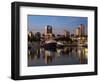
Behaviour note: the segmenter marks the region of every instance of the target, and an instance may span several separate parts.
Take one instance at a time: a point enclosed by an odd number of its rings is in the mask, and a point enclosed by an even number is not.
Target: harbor
[[[54,19],[58,18],[57,19],[58,23],[56,23],[57,27],[51,25],[55,25],[54,24],[42,26],[39,28],[34,28],[33,30],[33,26],[29,31],[28,29],[28,35],[27,37],[28,41],[27,45],[28,45],[27,49],[28,53],[27,52],[28,62],[28,67],[35,66],[47,66],[64,65],[81,65],[88,64],[88,37],[86,29],[86,26],[87,22],[81,22],[79,21],[88,21],[87,20],[87,18],[74,17],[76,20],[78,20],[79,22],[75,21],[73,26],[71,25],[74,23],[70,23],[70,25],[72,28],[70,27],[68,30],[67,25],[64,27],[63,27],[65,21],[63,20],[62,19],[66,18],[66,22],[67,20],[68,22],[67,18],[74,19],[73,18],[73,17],[61,17],[57,16],[58,17],[52,16],[50,16],[49,18],[54,20]],[[40,17],[42,16],[29,16],[32,17],[39,17],[39,19],[44,19]],[[33,20],[35,22],[34,18],[31,20],[30,21],[33,25]],[[41,17],[47,18],[49,17],[48,16],[43,16]],[[64,22],[60,22],[59,22],[61,20],[63,21]],[[61,23],[62,25],[61,27],[60,24],[59,23]],[[43,23],[46,24],[46,21]],[[39,26],[38,22],[37,20],[37,23]],[[43,20],[40,22],[45,21]]]
[[[39,47],[37,49],[35,44],[35,48],[34,45],[31,49],[28,54],[28,62],[29,62],[28,66],[40,66],[55,65],[66,65],[81,64],[87,64],[88,60],[87,62],[87,55],[88,57],[87,52],[88,54],[87,49],[86,47],[74,47],[76,46],[72,47],[66,47],[66,46],[62,48],[56,48],[58,47],[54,48],[51,48],[53,47],[47,48],[37,46]]]

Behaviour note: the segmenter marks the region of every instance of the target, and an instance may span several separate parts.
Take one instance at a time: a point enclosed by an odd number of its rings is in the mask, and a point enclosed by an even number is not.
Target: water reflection
[[[48,50],[47,50],[43,48],[36,48],[38,49],[33,48],[28,50],[28,66],[40,66],[55,65],[64,65],[79,64],[87,64],[87,48],[83,47],[66,47],[62,49]]]

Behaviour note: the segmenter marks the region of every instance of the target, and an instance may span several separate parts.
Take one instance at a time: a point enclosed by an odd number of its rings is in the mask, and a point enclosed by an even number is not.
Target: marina
[[[72,46],[68,47],[68,46],[61,47],[53,46],[56,44],[49,44],[45,47],[43,47],[39,46],[39,43],[35,44],[37,43],[33,43],[36,45],[32,45],[31,49],[28,50],[29,54],[28,52],[28,66],[40,66],[55,65],[66,65],[81,64],[86,64],[88,63],[87,58],[88,57],[87,52],[88,54],[87,50],[87,47],[77,46],[75,48],[75,44],[72,48]]]
[[[27,35],[28,43],[28,49],[27,47],[28,55],[27,53],[28,61],[28,65],[29,67],[34,66],[45,66],[62,65],[75,65],[88,64],[88,43],[87,26],[87,18],[85,17],[75,17],[57,16],[29,16],[29,23],[34,24],[35,24],[36,20],[33,19],[35,18],[42,21],[41,22],[44,22],[42,23],[40,24],[38,20],[36,25],[37,27],[38,28],[33,27],[35,26],[29,27],[28,32],[28,37]],[[56,20],[56,25],[51,21]],[[69,20],[73,20],[74,19],[76,20],[73,22]],[[42,20],[44,19],[42,18],[49,19],[47,20]],[[70,21],[72,23],[66,23]],[[42,25],[39,28],[38,25]],[[68,28],[68,24],[69,26],[71,28]],[[67,21],[65,24],[65,20]],[[48,24],[47,22],[48,21]]]

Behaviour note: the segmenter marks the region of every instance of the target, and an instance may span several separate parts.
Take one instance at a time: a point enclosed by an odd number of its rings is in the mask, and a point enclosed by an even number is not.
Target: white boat
[[[45,41],[44,48],[48,50],[56,50],[56,48],[57,42],[54,40],[47,40],[49,41]]]
[[[63,48],[64,46],[64,44],[60,42],[57,42],[57,48]]]

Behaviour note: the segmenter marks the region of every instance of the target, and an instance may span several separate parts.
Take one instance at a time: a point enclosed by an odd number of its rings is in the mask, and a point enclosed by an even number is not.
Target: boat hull
[[[64,45],[57,45],[57,48],[61,48],[60,49],[64,48]]]
[[[56,43],[46,43],[45,45],[44,43],[44,48],[47,50],[56,50]]]

